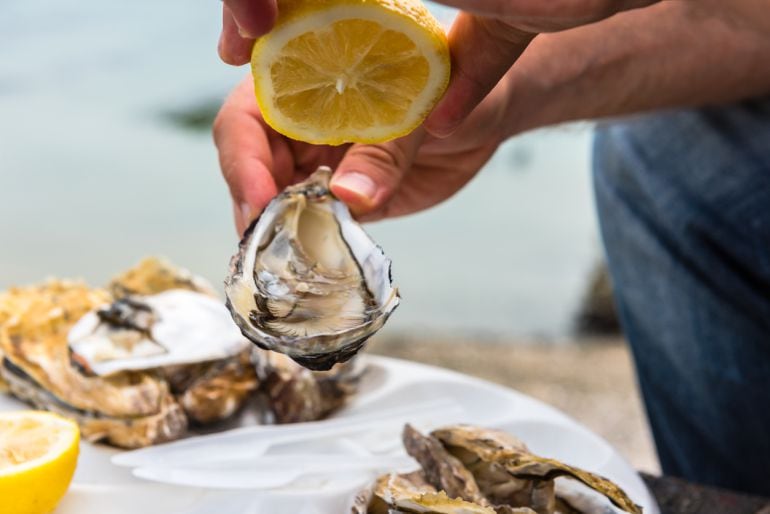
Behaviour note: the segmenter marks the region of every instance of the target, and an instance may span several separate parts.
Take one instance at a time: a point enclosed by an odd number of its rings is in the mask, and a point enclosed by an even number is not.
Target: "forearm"
[[[770,93],[770,4],[756,1],[735,1],[729,8],[703,0],[666,1],[652,7],[624,13],[595,24],[559,33],[538,36],[505,77],[508,100],[505,131],[511,135],[530,129],[567,121],[617,116],[665,108],[697,106],[726,103]]]

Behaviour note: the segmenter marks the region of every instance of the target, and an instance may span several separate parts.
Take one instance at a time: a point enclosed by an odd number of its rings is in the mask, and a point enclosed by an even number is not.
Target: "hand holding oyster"
[[[304,182],[289,187],[274,199],[245,233],[238,252],[232,259],[230,273],[225,282],[228,308],[244,335],[260,347],[285,354],[304,366],[314,370],[327,370],[336,363],[350,359],[376,331],[380,329],[399,302],[398,290],[392,285],[389,260],[352,217],[347,207],[333,196],[329,189],[331,169],[322,166]]]
[[[522,442],[505,432],[466,425],[457,425],[438,429],[425,436],[407,424],[403,433],[403,441],[407,451],[420,465],[422,469],[408,474],[391,474],[380,477],[373,487],[358,494],[352,509],[352,514],[476,514],[610,514],[617,512],[613,506],[632,514],[641,514],[642,510],[616,485],[605,478],[552,459],[533,455]],[[567,482],[556,481],[560,476],[585,486],[582,490]]]

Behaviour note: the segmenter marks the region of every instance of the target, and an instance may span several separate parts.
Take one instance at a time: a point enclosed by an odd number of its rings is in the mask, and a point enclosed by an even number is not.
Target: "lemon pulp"
[[[314,143],[339,144],[347,142],[380,142],[404,135],[419,125],[443,93],[449,78],[449,56],[444,32],[421,5],[411,0],[398,2],[387,0],[363,1],[346,0],[322,4],[309,0],[289,3],[284,12],[279,1],[279,14],[285,12],[285,19],[280,18],[272,32],[257,41],[252,54],[252,70],[254,75],[256,96],[265,120],[278,131],[292,138]]]
[[[79,430],[75,423],[52,413],[32,411],[0,413],[0,504],[2,512],[12,512],[16,514],[49,514],[56,506],[68,488],[76,466],[79,444]]]

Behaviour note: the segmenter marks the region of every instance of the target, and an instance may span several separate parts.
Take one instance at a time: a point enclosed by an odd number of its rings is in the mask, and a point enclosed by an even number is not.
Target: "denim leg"
[[[598,127],[594,150],[594,178],[600,221],[621,320],[633,351],[639,379],[663,471],[695,481],[770,496],[770,99],[727,107],[649,115]]]

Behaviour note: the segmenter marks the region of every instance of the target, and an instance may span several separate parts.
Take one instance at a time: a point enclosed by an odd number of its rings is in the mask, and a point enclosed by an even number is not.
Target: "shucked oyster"
[[[13,394],[37,407],[59,412],[78,421],[85,439],[106,441],[122,447],[137,447],[177,438],[184,433],[188,419],[202,423],[216,421],[232,414],[259,385],[250,357],[252,347],[244,340],[221,302],[205,294],[212,290],[201,280],[160,260],[147,259],[111,283],[109,292],[70,282],[54,281],[39,287],[17,288],[0,294],[0,374],[8,383]]]
[[[183,433],[187,425],[186,416],[173,397],[165,381],[151,374],[136,372],[127,372],[104,378],[84,375],[78,368],[71,365],[67,345],[67,333],[74,321],[110,299],[106,292],[72,282],[50,282],[42,286],[13,289],[0,295],[0,346],[3,356],[0,373],[7,382],[13,394],[37,407],[53,411],[75,419],[80,426],[83,437],[88,440],[106,439],[113,444],[125,447],[137,447],[177,438]]]
[[[360,349],[368,338],[381,328],[399,301],[397,290],[391,284],[390,261],[351,216],[346,206],[332,196],[328,187],[331,170],[322,166],[304,182],[289,187],[272,201],[247,231],[231,264],[230,274],[225,282],[228,307],[244,335],[262,348],[286,354],[302,365],[315,370],[326,370],[336,363],[348,360]]]
[[[70,330],[68,336],[69,346],[75,359],[88,370],[98,375],[106,375],[125,370],[154,369],[172,365],[189,364],[223,359],[233,356],[247,348],[247,344],[220,301],[205,294],[178,289],[174,289],[150,296],[127,296],[93,310],[78,320]]]
[[[406,475],[387,475],[379,479],[374,487],[359,494],[352,509],[353,514],[397,514],[401,513],[452,514],[480,513],[489,514],[608,514],[616,512],[609,502],[624,511],[634,514],[641,514],[641,508],[633,503],[621,489],[607,479],[551,459],[539,457],[530,453],[522,442],[504,432],[463,425],[452,426],[437,430],[426,436],[406,425],[403,437],[407,452],[418,461],[422,469]],[[555,480],[560,477],[568,477],[588,487],[581,490]]]
[[[180,340],[188,343],[183,346],[174,345],[179,352],[169,348],[168,354],[162,360],[164,365],[156,370],[166,381],[191,422],[202,424],[212,423],[227,418],[240,408],[258,387],[259,383],[252,361],[251,348],[242,338],[236,340],[237,330],[214,289],[208,281],[161,258],[148,257],[111,280],[107,289],[118,299],[137,296],[156,297],[168,294],[200,293],[211,299],[207,302],[199,298],[194,302],[201,317],[179,314],[172,315],[183,325],[173,330]],[[202,337],[200,332],[205,332],[212,340],[205,342],[201,348],[188,348]],[[192,339],[186,338],[191,330],[199,333]],[[224,327],[226,317],[229,325]],[[208,323],[201,318],[209,319]]]
[[[632,501],[620,487],[605,478],[564,463],[532,454],[521,441],[504,432],[465,425],[457,425],[432,431],[432,435],[473,474],[480,489],[492,504],[507,504],[520,501],[522,497],[536,505],[537,512],[547,514],[557,512],[559,491],[553,482],[556,477],[565,477],[579,482],[609,499],[616,507],[633,514],[641,514],[641,508]],[[588,510],[575,510],[571,497],[561,497],[568,504],[558,511],[564,512],[568,506],[572,511],[589,514],[611,512],[597,504]],[[543,494],[545,488],[552,489],[548,495]],[[591,503],[580,497],[581,503]],[[516,486],[512,487],[513,480],[518,480]]]

